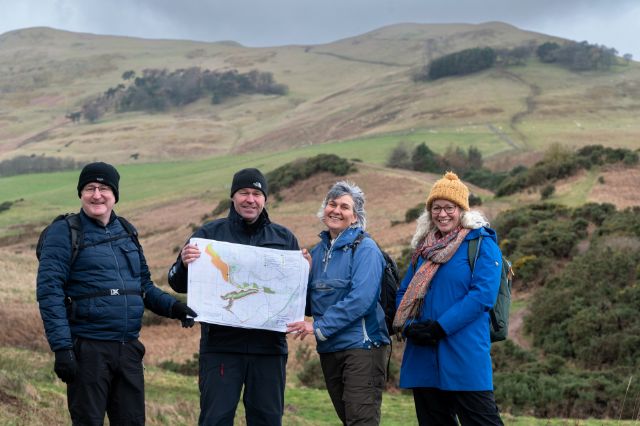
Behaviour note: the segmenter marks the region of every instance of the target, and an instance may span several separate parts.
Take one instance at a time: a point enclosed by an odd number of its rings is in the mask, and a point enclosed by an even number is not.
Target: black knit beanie
[[[115,197],[115,201],[117,204],[119,197],[119,190],[118,188],[120,175],[112,165],[102,162],[96,162],[85,165],[80,174],[77,188],[79,197],[81,197],[81,192],[85,185],[93,182],[108,185],[113,191]]]
[[[254,188],[260,190],[264,195],[266,200],[268,194],[268,188],[266,179],[262,173],[258,169],[252,168],[247,168],[239,171],[234,175],[231,187],[230,197],[233,197],[234,193],[243,188]]]

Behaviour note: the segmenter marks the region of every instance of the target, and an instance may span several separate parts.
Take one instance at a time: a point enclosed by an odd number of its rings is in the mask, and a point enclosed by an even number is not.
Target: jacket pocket
[[[134,246],[135,247],[120,246],[121,249],[124,255],[127,260],[128,265],[133,277],[139,277],[141,269],[140,254],[138,248]]]
[[[327,309],[344,299],[351,287],[350,280],[338,279],[328,280],[316,281],[310,284],[311,300],[312,315],[324,315]]]

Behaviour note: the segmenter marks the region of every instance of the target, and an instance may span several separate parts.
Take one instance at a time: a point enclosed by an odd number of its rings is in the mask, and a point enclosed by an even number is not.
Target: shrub
[[[635,313],[640,302],[640,290],[637,266],[640,262],[640,250],[614,249],[600,245],[596,239],[584,254],[577,257],[535,294],[531,304],[531,314],[528,318],[526,325],[533,335],[535,345],[550,353],[573,358],[586,368],[599,368],[603,366],[640,366],[640,319]]]
[[[549,198],[555,191],[555,186],[551,184],[550,184],[543,187],[540,192],[541,198],[541,200],[545,200]]]
[[[318,389],[326,389],[326,386],[320,362],[321,361],[317,358],[312,358],[304,362],[301,370],[297,376],[303,386]]]
[[[482,200],[480,197],[473,193],[470,193],[469,198],[469,206],[478,206],[482,205]]]
[[[8,211],[11,207],[13,204],[14,203],[10,201],[6,201],[1,203],[0,204],[0,213],[4,211]]]
[[[173,372],[189,376],[197,376],[199,373],[199,354],[194,352],[192,359],[188,360],[183,363],[178,363],[171,360],[160,363],[159,367]]]
[[[388,159],[387,158],[386,166],[392,168],[411,169],[411,161],[408,148],[403,142],[400,142],[391,152]]]
[[[280,191],[321,172],[329,172],[337,176],[341,176],[358,171],[353,163],[334,154],[320,154],[316,156],[306,159],[298,159],[284,165],[266,174],[271,194],[277,195]]]
[[[420,216],[425,210],[425,205],[424,203],[420,203],[414,207],[409,209],[405,212],[405,222],[408,223],[412,222],[418,219]]]

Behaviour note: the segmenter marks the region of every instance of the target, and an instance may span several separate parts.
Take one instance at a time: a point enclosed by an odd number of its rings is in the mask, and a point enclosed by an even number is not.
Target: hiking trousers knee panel
[[[321,364],[328,392],[340,420],[347,425],[378,425],[380,421],[380,409],[385,382],[386,367],[389,354],[389,346],[383,346],[378,348],[368,349],[353,349],[332,353],[320,353]]]
[[[458,425],[457,418],[462,426],[481,426],[490,425],[503,426],[495,400],[493,391],[444,391],[433,388],[412,388],[419,425],[423,426]]]
[[[199,425],[233,426],[235,414],[243,387],[243,403],[245,407],[246,420],[247,426],[277,426],[281,425],[284,408],[284,391],[285,387],[287,355],[270,355],[208,352],[200,354],[199,381],[201,410],[199,420]]]
[[[75,380],[67,385],[68,407],[73,424],[86,425],[102,425],[106,411],[111,425],[145,425],[144,375],[142,359],[146,350],[139,340],[124,342],[102,341],[79,338],[74,341],[74,350],[78,363],[78,371]]]

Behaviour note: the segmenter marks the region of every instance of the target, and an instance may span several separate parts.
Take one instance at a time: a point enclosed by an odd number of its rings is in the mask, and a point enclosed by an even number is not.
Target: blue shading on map
[[[188,266],[188,305],[198,313],[197,321],[238,327],[264,329],[285,332],[287,323],[303,320],[309,267],[300,251],[280,250],[195,238],[190,241],[200,248],[201,256]]]

